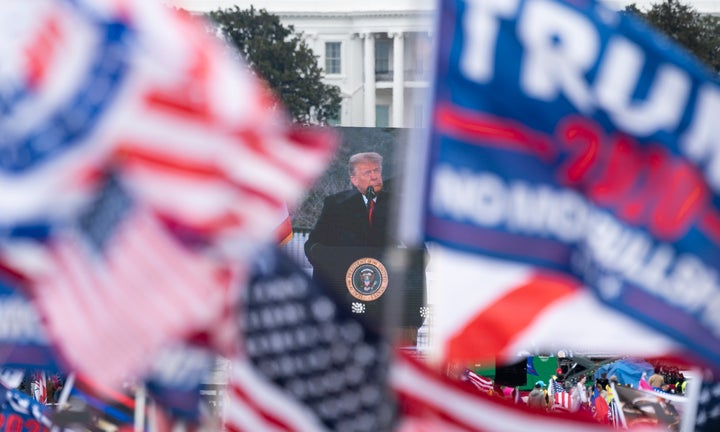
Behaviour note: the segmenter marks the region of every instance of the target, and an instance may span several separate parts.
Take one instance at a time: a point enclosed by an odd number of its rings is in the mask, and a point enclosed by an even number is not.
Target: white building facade
[[[332,123],[343,126],[386,127],[424,127],[424,110],[427,106],[432,60],[432,29],[434,25],[434,0],[365,0],[354,2],[338,0],[273,0],[233,1],[174,0],[169,3],[195,13],[202,13],[233,8],[248,9],[251,5],[279,16],[283,25],[292,25],[297,32],[302,32],[308,45],[318,57],[319,64],[325,72],[325,83],[339,86],[342,96],[341,116]]]
[[[429,85],[432,68],[433,35],[436,0],[361,0],[357,1],[337,0],[166,0],[166,2],[194,13],[205,13],[233,8],[248,9],[251,5],[279,16],[283,25],[292,25],[297,32],[302,32],[308,45],[318,57],[319,64],[326,73],[324,82],[340,87],[342,98],[341,116],[331,124],[343,126],[380,127],[426,127],[426,110],[429,100]],[[720,14],[720,0],[684,0],[701,13]],[[615,9],[621,9],[634,2],[642,11],[660,0],[606,0],[606,4]]]

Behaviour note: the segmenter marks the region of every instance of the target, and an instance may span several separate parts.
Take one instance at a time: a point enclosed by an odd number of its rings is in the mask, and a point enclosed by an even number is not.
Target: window
[[[341,74],[341,42],[325,42],[325,70],[326,74]]]
[[[388,74],[390,70],[390,42],[387,40],[377,40],[375,47],[375,73],[379,75]]]
[[[341,110],[337,113],[339,114],[335,117],[331,117],[327,119],[327,124],[330,126],[340,126],[341,124]]]
[[[407,79],[412,80],[427,80],[432,66],[429,60],[432,58],[431,51],[431,43],[426,35],[416,34],[413,36],[408,38],[408,47],[409,57],[407,57],[409,69],[405,71]]]
[[[389,127],[389,105],[376,105],[375,109],[376,113],[376,127]]]

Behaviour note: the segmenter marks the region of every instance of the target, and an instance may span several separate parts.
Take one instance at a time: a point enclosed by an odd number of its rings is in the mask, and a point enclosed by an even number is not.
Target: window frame
[[[325,41],[324,62],[324,71],[326,75],[342,75],[342,41]],[[329,46],[337,46],[337,56],[329,56]],[[337,71],[331,70],[330,65],[332,61],[332,64],[337,66]]]

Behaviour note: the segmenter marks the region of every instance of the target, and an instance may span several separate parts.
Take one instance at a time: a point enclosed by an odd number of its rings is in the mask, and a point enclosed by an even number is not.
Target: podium
[[[333,247],[323,246],[314,252],[313,278],[325,285],[337,299],[371,327],[379,330],[386,329],[388,325],[392,327],[418,329],[423,323],[426,291],[425,284],[425,250],[372,248],[368,247]],[[401,254],[408,264],[399,270],[389,260],[396,258]]]

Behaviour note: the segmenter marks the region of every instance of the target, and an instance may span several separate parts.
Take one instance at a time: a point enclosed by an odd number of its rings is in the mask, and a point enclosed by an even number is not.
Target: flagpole
[[[145,386],[141,384],[136,386],[135,395],[135,399],[134,422],[134,432],[143,432],[145,427],[145,411],[146,393]]]
[[[628,428],[620,400],[618,396],[614,381],[610,383],[612,390],[613,394],[613,398],[615,399],[617,406],[617,410],[618,416],[624,429]]]
[[[159,432],[158,421],[158,414],[157,410],[158,410],[157,402],[152,399],[149,403],[149,407],[147,415],[148,432]]]
[[[687,373],[686,380],[690,380],[687,386],[688,390],[686,394],[687,399],[685,412],[683,414],[680,426],[680,432],[692,432],[695,428],[697,412],[702,385],[703,375],[701,370],[694,368]]]
[[[67,403],[69,396],[74,385],[75,375],[74,373],[70,373],[66,379],[58,401],[57,409],[63,409]]]

